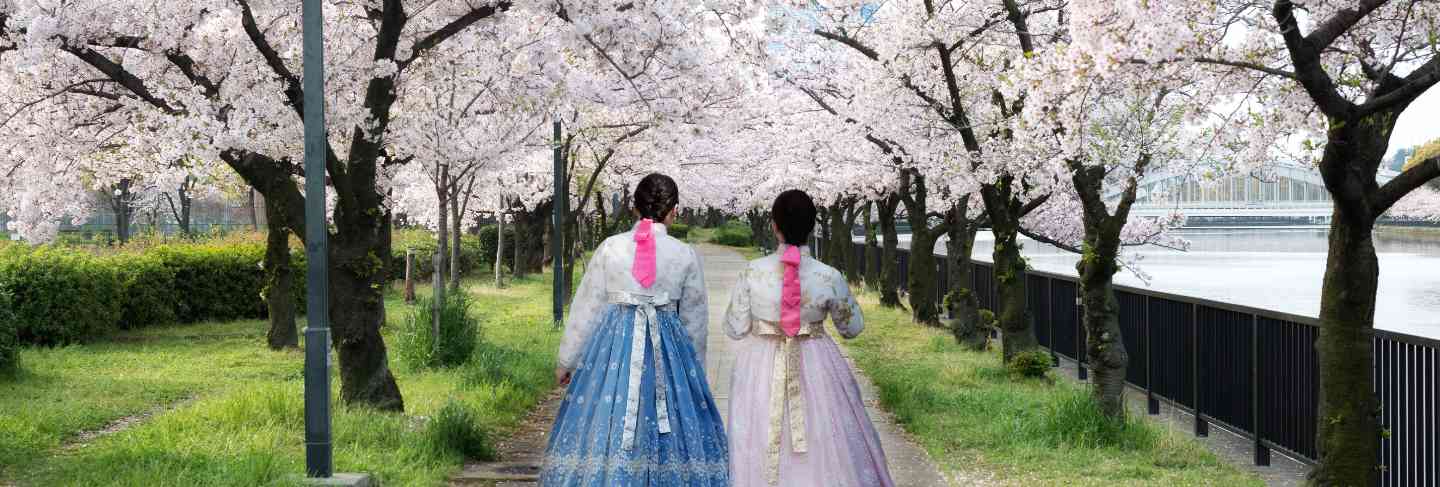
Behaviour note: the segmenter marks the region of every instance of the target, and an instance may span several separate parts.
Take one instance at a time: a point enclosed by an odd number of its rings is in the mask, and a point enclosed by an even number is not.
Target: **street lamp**
[[[303,37],[304,147],[306,198],[307,312],[304,383],[307,477],[323,479],[333,476],[329,371],[330,330],[328,320],[328,253],[325,187],[327,135],[325,125],[323,27],[321,0],[304,0],[302,8]]]

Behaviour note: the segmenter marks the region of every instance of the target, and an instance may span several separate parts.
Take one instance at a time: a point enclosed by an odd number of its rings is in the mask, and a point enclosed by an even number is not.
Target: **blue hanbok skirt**
[[[549,438],[539,482],[544,487],[585,487],[650,486],[723,487],[729,485],[727,439],[702,367],[672,305],[645,309],[634,305],[610,303],[602,309],[596,329],[573,375]],[[632,386],[631,377],[638,377],[638,388]],[[644,315],[653,311],[653,321]],[[660,348],[657,363],[656,343]],[[634,349],[643,353],[636,358]]]

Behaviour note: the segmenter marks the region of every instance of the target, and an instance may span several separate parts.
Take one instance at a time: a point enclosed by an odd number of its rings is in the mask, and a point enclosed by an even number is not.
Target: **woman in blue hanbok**
[[[638,183],[633,199],[635,212],[642,218],[632,231],[609,237],[594,251],[575,295],[559,352],[557,379],[569,385],[550,435],[540,479],[544,487],[676,486],[717,487],[729,486],[727,440],[704,373],[708,310],[702,267],[694,248],[666,234],[665,225],[673,221],[679,192],[672,178],[653,173]]]

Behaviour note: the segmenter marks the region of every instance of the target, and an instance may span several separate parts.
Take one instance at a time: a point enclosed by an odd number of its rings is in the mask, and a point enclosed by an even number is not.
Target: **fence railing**
[[[1315,318],[1118,285],[1116,291],[1124,343],[1130,358],[1126,381],[1146,394],[1148,413],[1158,414],[1161,400],[1193,415],[1195,435],[1207,436],[1212,422],[1252,440],[1255,465],[1269,465],[1271,450],[1278,450],[1302,462],[1313,463],[1318,455],[1316,442],[1319,390],[1318,358],[1314,345],[1320,326]],[[1375,329],[1374,393],[1381,403],[1378,484],[1388,486],[1440,486],[1440,412],[1436,412],[1440,396],[1440,340]],[[1027,307],[1039,343],[1058,359],[1061,355],[1076,363],[1080,379],[1086,379],[1085,334],[1081,321],[1078,282],[1075,277],[1030,270],[1027,281]],[[971,286],[982,308],[993,309],[997,301],[992,264],[974,261]],[[856,242],[848,265],[880,265],[881,251]],[[908,287],[909,250],[897,249],[898,284],[903,291]],[[937,302],[948,288],[948,258],[936,258],[940,286],[934,286]],[[829,248],[818,238],[812,248],[821,258]]]

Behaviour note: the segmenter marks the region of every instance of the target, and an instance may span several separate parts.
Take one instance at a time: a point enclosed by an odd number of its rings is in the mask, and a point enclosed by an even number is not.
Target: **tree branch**
[[[879,55],[876,50],[851,37],[822,30],[816,29],[814,33],[823,38],[838,42],[854,49],[872,60],[879,61]]]
[[[1334,38],[1315,37],[1319,30],[1310,37],[1302,37],[1299,31],[1298,22],[1294,15],[1294,5],[1291,0],[1276,0],[1271,13],[1278,23],[1293,65],[1296,71],[1297,79],[1321,111],[1327,116],[1344,118],[1355,109],[1355,105],[1339,94],[1332,78],[1325,71],[1320,60],[1320,53]],[[1367,2],[1375,2],[1384,0],[1363,0]]]
[[[73,46],[67,43],[61,48],[90,65],[149,104],[171,115],[182,114],[183,110],[173,107],[169,103],[153,94],[145,82],[120,65],[94,50],[84,46]]]
[[[512,2],[507,0],[498,2],[494,5],[486,5],[473,9],[437,30],[416,41],[411,50],[411,54],[409,58],[398,63],[401,71],[426,53],[480,20],[492,17],[498,12],[507,11],[511,8]]]
[[[1440,176],[1440,154],[1421,161],[1381,187],[1372,199],[1372,214],[1378,216],[1385,212],[1403,197],[1427,182]]]
[[[1402,80],[1402,84],[1393,90],[1367,102],[1360,107],[1359,111],[1362,116],[1379,112],[1412,102],[1428,89],[1440,82],[1440,56],[1435,56]]]

